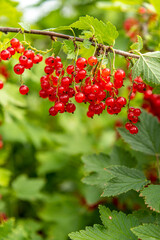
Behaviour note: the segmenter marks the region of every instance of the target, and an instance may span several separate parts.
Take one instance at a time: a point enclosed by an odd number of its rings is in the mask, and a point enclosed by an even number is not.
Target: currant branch
[[[68,39],[68,40],[72,39],[79,42],[83,42],[84,40],[85,39],[81,38],[64,34],[54,32],[50,31],[37,30],[33,30],[33,29],[29,31],[25,30],[21,31],[23,30],[20,28],[2,27],[0,27],[0,32],[3,32],[7,34],[9,32],[15,32],[23,34],[23,33],[39,35],[44,35],[52,37],[56,37],[64,39]],[[138,59],[140,56],[135,54],[120,50],[111,48],[112,47],[101,44],[97,44],[97,47],[105,48],[106,50],[106,52],[113,52],[114,50],[114,53],[125,57],[129,57]],[[91,41],[93,46],[95,46],[96,43],[90,40]]]

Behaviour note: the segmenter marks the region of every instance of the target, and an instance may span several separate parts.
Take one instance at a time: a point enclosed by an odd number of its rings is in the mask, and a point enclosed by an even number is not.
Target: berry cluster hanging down
[[[39,92],[40,98],[48,98],[50,102],[54,102],[53,106],[49,110],[49,115],[55,116],[59,113],[63,113],[65,112],[72,113],[76,110],[76,106],[73,100],[74,98],[77,103],[88,103],[88,107],[87,116],[92,119],[94,115],[100,115],[105,109],[111,115],[121,113],[122,108],[126,106],[127,102],[126,98],[122,96],[119,96],[119,89],[123,87],[124,80],[126,76],[124,70],[120,69],[114,70],[112,74],[110,69],[102,66],[102,60],[98,61],[98,59],[94,56],[89,57],[88,60],[82,57],[81,57],[76,60],[74,65],[69,65],[65,69],[60,57],[51,56],[45,59],[45,65],[44,69],[45,75],[41,77],[40,81],[41,89]],[[14,38],[10,41],[11,46],[4,50],[2,50],[0,55],[2,60],[9,60],[16,52],[21,54],[19,58],[19,63],[14,66],[14,72],[19,75],[22,75],[26,69],[31,69],[35,63],[36,64],[43,60],[43,56],[39,54],[35,54],[34,50],[26,50],[24,46],[20,43],[18,39]],[[138,134],[138,128],[134,124],[139,121],[138,117],[141,113],[140,109],[133,109],[128,107],[128,118],[129,122],[125,125],[131,134]],[[132,87],[131,99],[135,91],[144,92],[147,86],[140,80],[142,78],[136,78]],[[21,84],[19,91],[23,96],[29,93],[29,89],[21,80]]]

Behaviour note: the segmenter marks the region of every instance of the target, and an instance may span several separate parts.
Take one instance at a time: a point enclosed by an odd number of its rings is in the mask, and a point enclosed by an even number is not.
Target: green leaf
[[[126,143],[127,142],[134,150],[139,151],[146,154],[153,155],[160,153],[160,125],[157,118],[150,114],[144,111],[143,112],[140,117],[140,122],[141,123],[137,124],[139,130],[138,134],[134,135],[131,135],[127,130],[123,128],[119,128],[118,131]]]
[[[84,183],[92,185],[97,185],[103,188],[107,181],[109,181],[112,177],[112,175],[105,170],[106,167],[111,165],[111,162],[109,156],[101,153],[102,154],[96,155],[96,154],[85,156],[82,157],[82,161],[85,163],[84,168],[87,176],[82,180]]]
[[[87,49],[89,49],[90,48],[92,44],[91,41],[90,41],[87,39],[86,38],[83,42],[83,46]]]
[[[118,194],[124,193],[132,189],[138,191],[144,187],[148,182],[145,177],[143,173],[139,170],[133,168],[129,168],[124,166],[113,166],[106,169],[113,177],[107,182],[103,193],[102,196],[109,196],[107,197],[113,196],[120,195]]]
[[[52,45],[53,49],[53,52],[56,58],[57,54],[58,55],[61,49],[62,45],[62,43],[58,41],[54,41]]]
[[[96,39],[99,43],[106,43],[110,45],[113,45],[115,41],[115,40],[118,36],[118,33],[115,26],[112,23],[108,22],[106,24],[100,20],[99,20],[96,18],[87,15],[84,17],[80,17],[79,20],[69,26],[75,28],[82,30],[88,30],[92,32],[92,35],[94,35]]]
[[[104,65],[108,64],[108,58],[102,54],[103,55],[100,55],[97,57],[98,61],[102,61],[102,65]]]
[[[24,30],[30,31],[31,29],[31,28],[30,24],[22,22],[17,23],[22,27],[23,31]]]
[[[133,233],[137,236],[138,236],[139,239],[144,240],[160,240],[160,225],[150,224],[145,224],[137,227],[135,227],[131,229]]]
[[[7,186],[8,186],[10,180],[11,174],[12,173],[8,170],[3,168],[0,168],[0,186],[6,187]]]
[[[9,236],[7,235],[11,233],[14,225],[14,221],[15,220],[12,219],[8,220],[8,221],[1,224],[0,227],[0,240],[6,240],[6,237]]]
[[[137,219],[133,216],[131,215],[127,215],[121,212],[113,211],[111,212],[109,208],[107,208],[104,206],[100,205],[99,207],[100,215],[101,220],[104,226],[108,229],[108,233],[112,236],[113,235],[114,237],[109,239],[116,239],[120,240],[121,239],[125,240],[132,239],[137,239],[132,233],[130,229],[133,227],[138,225],[139,223]]]
[[[157,52],[150,52],[143,54],[140,55],[140,57],[134,65],[132,69],[132,75],[133,79],[136,77],[141,75],[144,81],[148,84],[152,86],[160,85],[160,51],[155,51]]]
[[[149,185],[148,187],[143,189],[141,192],[140,196],[144,197],[145,202],[150,209],[152,210],[160,213],[160,185]]]
[[[67,54],[67,59],[74,59],[76,55],[75,51],[75,47],[73,41],[71,40],[66,40],[62,43],[64,44],[63,47],[64,52]]]
[[[84,230],[82,230],[78,232],[74,232],[69,234],[69,237],[73,240],[109,240],[109,237],[107,233],[107,228],[106,230],[103,226],[96,224],[92,227],[86,227],[86,229]]]
[[[142,36],[137,35],[137,42],[133,43],[130,47],[132,50],[136,50],[141,51],[139,50],[143,49],[143,41],[141,37]]]
[[[100,206],[100,209],[101,219],[104,225],[105,226],[99,225],[95,225],[92,227],[86,227],[86,229],[78,232],[72,233],[69,234],[69,237],[73,240],[112,240],[110,239],[119,240],[129,240],[127,239],[133,240],[137,240],[137,238],[130,230],[130,228],[132,228],[138,225],[138,222],[136,218],[130,215],[126,216],[124,213],[120,212],[119,213],[115,211],[111,212],[110,210],[103,206]]]
[[[23,175],[22,175],[15,179],[12,185],[13,189],[15,192],[16,197],[22,200],[26,200],[30,201],[35,200],[41,197],[41,195],[40,191],[43,187],[45,183],[43,179],[37,178],[36,179],[32,178],[28,178],[27,176]]]

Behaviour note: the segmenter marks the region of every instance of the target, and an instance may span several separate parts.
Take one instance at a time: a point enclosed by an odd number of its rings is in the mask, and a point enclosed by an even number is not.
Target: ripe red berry
[[[109,82],[108,81],[105,85],[105,90],[110,91],[111,91],[113,87],[113,83]]]
[[[45,66],[44,70],[46,74],[52,74],[54,70],[52,66],[47,66],[49,65]]]
[[[124,70],[120,69],[119,69],[115,72],[114,77],[116,80],[123,80],[125,78],[125,74]]]
[[[2,50],[1,53],[1,59],[3,60],[7,60],[11,57],[11,53],[7,50]]]
[[[133,124],[128,122],[125,124],[125,127],[128,131],[133,125]]]
[[[72,74],[74,71],[74,65],[69,65],[66,70],[67,70],[68,75],[69,74]]]
[[[69,101],[69,95],[67,94],[62,94],[64,95],[60,95],[59,100],[65,104]]]
[[[89,118],[93,118],[94,114],[94,111],[89,111],[88,110],[87,115]]]
[[[52,106],[49,110],[49,114],[52,116],[56,116],[58,113],[59,112],[55,110],[54,106]]]
[[[31,69],[33,66],[33,60],[31,59],[27,59],[27,63],[25,65],[26,70],[27,69]]]
[[[35,54],[34,55],[34,51],[30,50],[26,50],[24,53],[25,56],[29,59],[33,59]]]
[[[106,106],[113,107],[115,104],[115,99],[111,97],[108,97],[105,102],[106,104]]]
[[[49,56],[51,57],[46,58],[45,63],[46,65],[53,66],[55,65],[55,58],[53,56]]]
[[[46,91],[42,89],[39,91],[39,95],[41,98],[45,98],[44,99],[48,97],[48,95]]]
[[[139,115],[140,117],[141,112],[142,111],[138,108],[135,108],[133,111],[134,115],[138,117]]]
[[[15,38],[14,38],[10,40],[11,45],[13,48],[17,48],[20,44],[19,40]]]
[[[75,96],[75,98],[76,102],[80,103],[84,102],[85,98],[85,96],[82,92],[78,92]]]
[[[138,83],[137,86],[137,91],[141,93],[144,93],[146,90],[146,84],[142,83]]]
[[[96,65],[98,60],[97,59],[95,56],[92,56],[88,58],[88,63],[91,67],[92,66]]]
[[[21,44],[16,48],[16,51],[19,53],[23,53],[25,51],[25,47]]]
[[[54,106],[55,111],[62,113],[65,111],[65,106],[63,102],[56,102]]]
[[[21,65],[26,66],[28,59],[26,56],[23,55],[19,57],[19,61]]]
[[[29,88],[25,85],[21,85],[23,86],[20,86],[19,90],[20,94],[24,95],[28,94],[29,90]]]
[[[129,132],[132,134],[137,134],[138,132],[138,128],[137,127],[133,125],[133,126],[130,127]]]
[[[127,102],[125,98],[123,97],[118,97],[116,100],[116,104],[120,107],[124,107],[125,106]]]
[[[71,103],[68,103],[66,106],[66,111],[69,113],[73,113],[76,109],[76,108],[75,104]]]
[[[108,77],[110,74],[110,69],[108,68],[104,68],[106,69],[102,69],[101,75],[103,75],[101,76],[105,78]]]
[[[61,80],[61,86],[65,87],[69,87],[69,86],[71,83],[71,79],[68,77],[63,77]]]
[[[87,60],[85,58],[81,57],[82,58],[78,58],[76,62],[76,66],[80,69],[82,69],[86,67],[87,65]]]
[[[25,67],[20,64],[16,64],[14,67],[14,72],[19,75],[21,75],[24,71],[25,69],[23,68]]]
[[[8,47],[7,50],[11,53],[9,54],[14,55],[15,53],[15,49],[12,47]]]
[[[0,80],[0,89],[2,89],[4,85],[3,81]]]
[[[114,87],[117,88],[121,88],[123,85],[123,80],[117,79],[115,79],[114,82]]]

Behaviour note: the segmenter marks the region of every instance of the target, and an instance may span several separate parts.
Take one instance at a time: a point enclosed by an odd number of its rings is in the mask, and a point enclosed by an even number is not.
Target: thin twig
[[[79,42],[83,42],[85,40],[82,38],[76,37],[64,34],[54,32],[50,31],[36,30],[29,30],[31,31],[23,30],[22,32],[21,28],[2,27],[0,27],[0,32],[3,32],[7,34],[9,32],[13,32],[22,33],[33,34],[42,35],[58,37],[59,38],[68,39],[68,40],[72,39]],[[121,55],[125,57],[129,57],[138,59],[141,56],[127,52],[121,50],[110,48],[110,46],[103,45],[101,44],[97,44],[97,46],[105,47],[106,48],[108,52],[113,52],[114,49],[115,54]],[[93,46],[95,46],[95,42],[93,41],[91,41]]]

